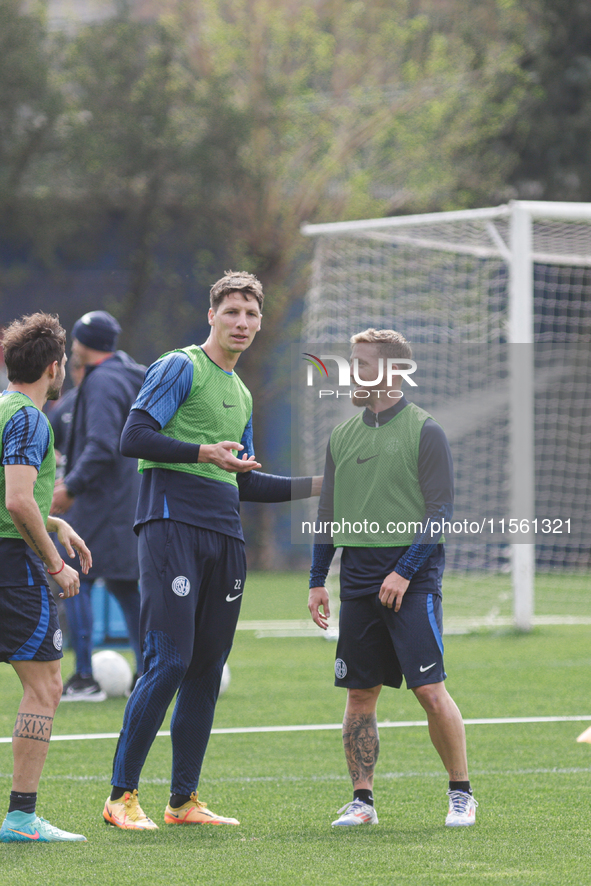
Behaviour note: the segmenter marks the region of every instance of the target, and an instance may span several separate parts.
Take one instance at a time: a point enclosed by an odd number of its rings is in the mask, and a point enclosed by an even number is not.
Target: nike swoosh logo
[[[430,665],[425,667],[421,666],[420,667],[420,672],[423,673],[429,670],[436,665],[436,662],[435,662]]]
[[[39,831],[38,833],[37,829],[33,835],[29,834],[10,828],[7,829],[12,832],[20,835],[28,839],[35,840],[39,840],[40,836]]]
[[[358,455],[357,460],[357,464],[362,464],[372,459],[377,457],[377,453],[376,455],[367,458],[361,459]]]
[[[223,403],[223,407],[226,408],[236,408],[237,404],[226,404],[224,400]]]
[[[230,596],[229,593],[226,597],[226,601],[228,602],[232,602],[239,598],[242,594],[243,592],[235,596]]]

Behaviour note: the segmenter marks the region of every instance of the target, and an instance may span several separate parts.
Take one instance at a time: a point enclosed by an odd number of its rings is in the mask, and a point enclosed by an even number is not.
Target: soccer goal
[[[411,342],[425,381],[412,391],[412,399],[429,410],[444,426],[452,447],[456,479],[455,515],[467,531],[447,537],[448,570],[470,574],[511,573],[514,625],[527,631],[536,621],[534,576],[575,574],[587,571],[591,564],[591,204],[515,201],[492,208],[303,226],[302,234],[316,239],[311,282],[305,305],[302,339],[315,355],[328,345],[345,345],[352,334],[368,327],[398,329]],[[322,468],[326,440],[342,406],[307,401],[304,428],[306,449],[316,471]]]

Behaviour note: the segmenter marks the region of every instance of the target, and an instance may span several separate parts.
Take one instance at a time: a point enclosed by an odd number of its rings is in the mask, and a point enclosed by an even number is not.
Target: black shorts
[[[438,595],[417,593],[405,594],[399,613],[382,605],[378,593],[342,601],[341,606],[335,668],[335,685],[349,688],[368,689],[382,684],[396,688],[400,687],[404,675],[408,689],[439,682],[446,678],[443,662],[442,619],[441,599]]]
[[[62,658],[62,634],[59,623],[56,604],[48,587],[44,585],[35,585],[20,587],[0,587],[0,661],[50,661]]]
[[[168,519],[147,522],[141,526],[139,536],[140,591],[141,595],[140,636],[142,642],[149,631],[165,632],[174,642],[182,659],[188,668],[196,651],[205,669],[231,648],[239,615],[246,575],[245,545],[241,539]]]

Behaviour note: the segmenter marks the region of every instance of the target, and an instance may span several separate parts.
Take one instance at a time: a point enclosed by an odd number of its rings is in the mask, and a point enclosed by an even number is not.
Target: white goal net
[[[479,521],[479,533],[459,533],[447,539],[447,568],[459,572],[513,572],[516,623],[528,628],[533,616],[533,573],[580,573],[591,566],[591,204],[516,203],[487,209],[308,226],[302,232],[316,239],[311,281],[304,314],[302,351],[346,354],[350,335],[369,327],[397,329],[411,342],[423,379],[409,397],[436,417],[447,433],[454,459],[456,490],[454,517],[459,520]],[[304,446],[316,472],[321,470],[330,429],[352,411],[343,399],[308,400],[302,403]],[[511,518],[518,519],[520,532],[514,537],[508,529]]]

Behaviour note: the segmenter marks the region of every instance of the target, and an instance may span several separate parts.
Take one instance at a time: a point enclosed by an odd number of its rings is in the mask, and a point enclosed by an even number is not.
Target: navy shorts
[[[0,587],[0,661],[50,661],[62,658],[62,633],[60,628],[56,604],[48,587],[44,585],[35,585],[20,587]]]
[[[141,526],[138,545],[141,596],[140,637],[142,642],[149,631],[162,631],[173,640],[184,663],[189,667],[195,651],[197,662],[202,662],[204,670],[231,648],[239,615],[246,575],[245,543],[238,538],[168,519],[147,522]]]
[[[349,688],[368,689],[382,684],[396,688],[401,686],[403,675],[408,689],[443,681],[446,677],[443,661],[442,622],[441,598],[436,594],[406,593],[398,613],[382,605],[378,593],[363,596],[341,602],[335,669],[335,685]]]

